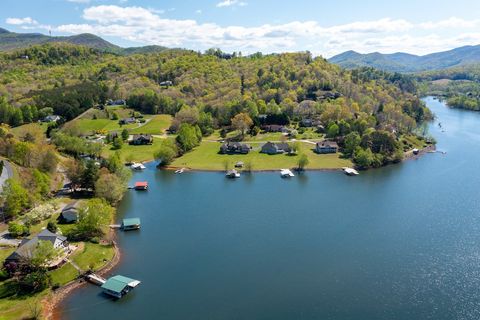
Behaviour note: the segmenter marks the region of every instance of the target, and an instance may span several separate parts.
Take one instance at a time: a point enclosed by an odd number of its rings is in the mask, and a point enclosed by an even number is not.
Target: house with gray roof
[[[338,151],[338,145],[336,142],[332,141],[324,140],[325,141],[317,142],[316,144],[315,151],[320,154],[324,154],[335,153]]]
[[[68,250],[68,242],[66,237],[52,232],[46,229],[44,229],[37,235],[31,239],[23,239],[18,248],[11,254],[5,260],[4,264],[10,263],[12,262],[17,263],[21,263],[28,260],[32,258],[34,251],[37,247],[40,241],[47,241],[51,242],[54,248],[57,249]]]
[[[78,201],[73,201],[63,208],[60,217],[60,221],[66,223],[73,223],[78,221],[79,217],[79,206],[80,202]]]
[[[287,153],[291,152],[291,148],[288,144],[283,142],[279,143],[268,142],[263,145],[261,149],[261,153],[265,153],[271,155],[279,154],[283,153]]]

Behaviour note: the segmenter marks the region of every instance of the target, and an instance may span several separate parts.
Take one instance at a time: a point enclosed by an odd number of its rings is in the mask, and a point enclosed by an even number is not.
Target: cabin
[[[117,275],[108,279],[103,283],[101,287],[104,293],[117,298],[121,298],[122,297],[138,285],[140,281],[119,275]]]
[[[325,140],[326,141],[317,142],[316,144],[315,151],[319,154],[323,154],[336,153],[338,150],[338,145],[337,143],[333,141],[329,141]]]
[[[131,118],[124,118],[120,120],[119,119],[119,124],[122,125],[124,125],[136,123],[136,119],[133,117],[129,117]]]
[[[79,206],[80,202],[78,201],[73,201],[63,208],[59,220],[64,223],[74,223],[78,221],[79,217]]]
[[[121,227],[124,231],[135,230],[141,229],[140,228],[140,224],[141,226],[140,219],[138,218],[129,218],[127,219],[123,219]]]
[[[136,182],[134,187],[136,191],[137,190],[147,190],[148,188],[148,182],[144,181],[146,182]]]
[[[291,150],[290,146],[286,143],[276,143],[268,142],[263,145],[261,149],[261,153],[272,155],[284,153],[289,153],[292,151]]]
[[[220,153],[223,154],[247,154],[250,152],[250,148],[247,144],[243,144],[239,142],[227,142],[223,144],[222,144],[220,148]]]
[[[50,241],[55,249],[59,249],[67,252],[69,249],[69,245],[66,237],[64,236],[53,233],[46,229],[44,229],[37,235],[31,239],[23,239],[18,248],[11,254],[6,258],[4,264],[12,263],[21,263],[30,259],[31,259],[34,251],[37,248],[39,241]]]
[[[41,121],[49,123],[50,122],[56,122],[60,120],[61,118],[60,116],[56,115],[49,115],[42,119],[44,120]]]
[[[152,144],[153,142],[153,136],[150,134],[134,134],[132,138],[129,142],[129,144],[134,145],[145,145]]]

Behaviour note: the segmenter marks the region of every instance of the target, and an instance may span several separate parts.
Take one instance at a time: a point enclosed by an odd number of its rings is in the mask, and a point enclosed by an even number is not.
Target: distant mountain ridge
[[[40,33],[19,33],[11,32],[0,27],[0,51],[10,51],[18,49],[22,49],[34,45],[55,42],[63,42],[77,45],[81,45],[103,51],[119,54],[126,55],[140,53],[160,52],[169,49],[165,47],[153,45],[149,46],[123,48],[113,44],[93,34],[86,33],[70,36],[55,36],[51,37]]]
[[[406,73],[426,71],[438,70],[475,63],[480,63],[480,45],[475,46],[466,46],[447,51],[429,54],[421,56],[405,53],[382,54],[377,52],[366,54],[361,54],[354,51],[348,51],[340,54],[328,59],[329,62],[340,65],[345,68],[350,69],[361,67],[373,67],[385,71]]]

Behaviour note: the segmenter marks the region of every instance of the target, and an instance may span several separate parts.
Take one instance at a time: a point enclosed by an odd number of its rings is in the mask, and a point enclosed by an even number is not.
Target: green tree
[[[338,125],[334,123],[331,123],[327,130],[327,136],[331,138],[337,137],[339,135],[340,131],[340,129]]]
[[[33,181],[35,186],[35,192],[39,197],[44,199],[49,195],[51,190],[50,187],[51,181],[50,177],[46,174],[37,169],[34,169],[32,173],[33,177]]]
[[[103,172],[99,177],[95,184],[95,195],[100,198],[106,199],[109,203],[114,204],[118,203],[122,199],[124,194],[126,190],[126,187],[123,181],[116,175],[112,173]]]
[[[297,163],[297,168],[300,170],[304,170],[305,167],[309,164],[309,160],[307,156],[307,155],[302,153],[301,155],[300,153]]]
[[[349,157],[352,156],[357,147],[360,145],[361,139],[360,135],[355,131],[352,132],[345,136],[345,140],[344,143],[345,145],[344,150],[344,154]]]
[[[369,168],[372,164],[374,160],[374,156],[372,152],[369,148],[365,149],[361,148],[362,147],[357,147],[354,153],[353,161],[361,168]]]
[[[101,236],[104,234],[103,229],[109,222],[112,218],[115,210],[104,199],[96,198],[88,201],[86,205],[79,210],[79,221],[75,225],[68,235],[68,237],[74,240],[90,240],[95,237]]]
[[[236,115],[231,119],[231,121],[232,127],[240,131],[242,136],[244,136],[245,132],[253,125],[253,122],[249,115],[245,113],[240,113]]]
[[[28,226],[14,222],[13,221],[8,223],[8,231],[10,235],[11,236],[15,238],[16,238],[29,235],[29,230]]]
[[[190,124],[186,123],[182,123],[184,124],[181,124],[177,134],[176,140],[182,152],[187,152],[191,150],[195,147],[199,145],[200,141],[199,137],[198,136],[196,128]]]
[[[123,141],[122,138],[118,137],[115,137],[113,140],[112,148],[115,150],[117,150],[121,149],[123,145]]]
[[[165,166],[170,164],[177,155],[178,152],[177,147],[173,139],[164,139],[160,144],[159,149],[155,152],[154,156],[157,161],[158,161],[160,166]]]
[[[81,182],[81,183],[84,188],[91,189],[93,190],[95,187],[95,183],[98,179],[99,169],[97,165],[94,160],[88,160],[86,164],[85,168],[82,173]]]
[[[54,260],[59,256],[60,252],[58,249],[55,249],[51,241],[47,241],[39,240],[37,245],[35,249],[33,250],[32,255],[29,262],[30,266],[35,270],[41,269],[43,267],[50,261]]]
[[[4,212],[7,217],[15,217],[25,210],[29,208],[31,204],[29,197],[28,192],[17,180],[11,179],[7,179],[4,185],[2,193],[2,198],[4,202]]]
[[[127,129],[123,129],[121,135],[122,139],[125,141],[127,141],[129,137],[129,131]]]

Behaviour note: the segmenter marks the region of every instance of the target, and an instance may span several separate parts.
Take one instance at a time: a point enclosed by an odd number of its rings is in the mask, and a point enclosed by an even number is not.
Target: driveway
[[[20,244],[21,240],[20,240],[13,238],[10,237],[8,230],[7,230],[3,232],[0,232],[0,245],[13,246],[17,246]]]
[[[0,176],[0,191],[2,190],[6,180],[13,177],[13,170],[11,165],[8,161],[3,159],[4,165],[3,171],[2,172]]]

